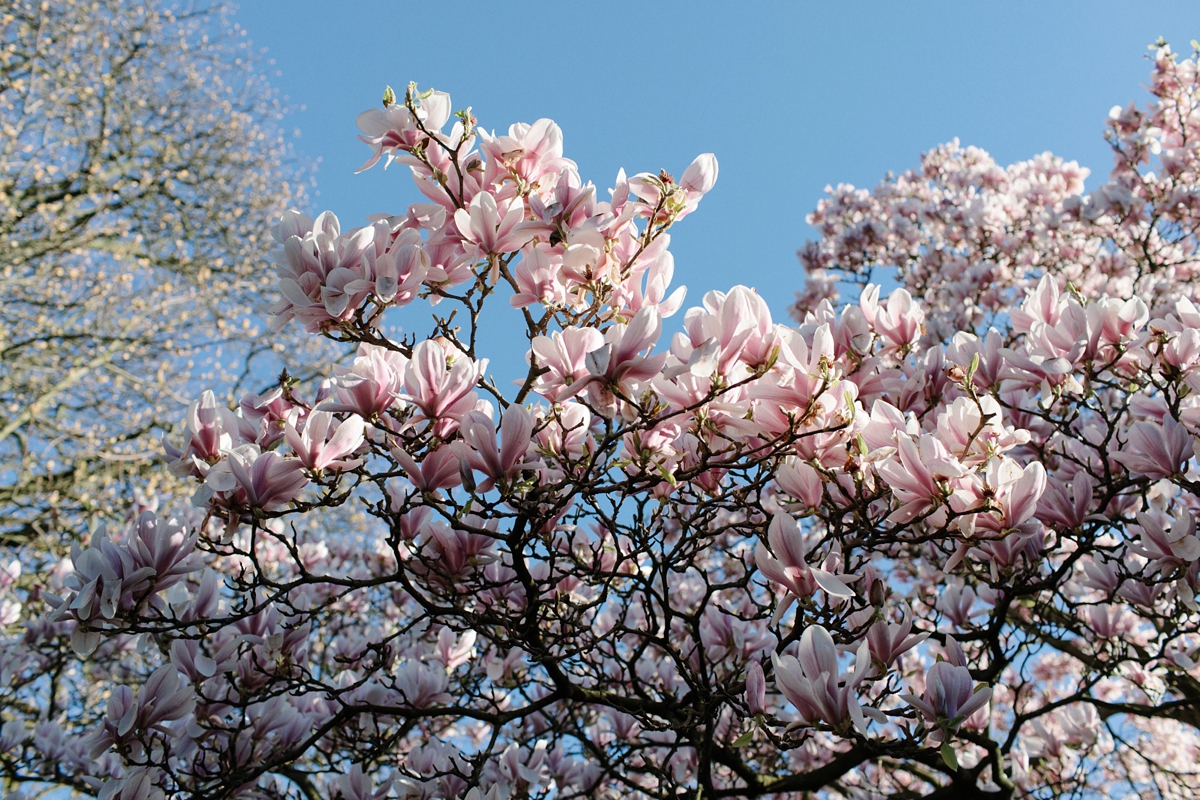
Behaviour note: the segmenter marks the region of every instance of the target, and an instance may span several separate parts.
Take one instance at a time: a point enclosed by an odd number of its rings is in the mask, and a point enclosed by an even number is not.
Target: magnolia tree
[[[1118,165],[1109,184],[1083,196],[1082,169],[1047,156],[1005,169],[953,144],[926,156],[923,168],[868,192],[841,186],[813,217],[823,238],[803,251],[811,276],[794,325],[774,322],[763,299],[746,286],[706,294],[669,339],[662,322],[681,308],[667,233],[716,183],[717,160],[702,154],[680,175],[619,173],[607,201],[582,180],[548,119],[489,134],[441,93],[413,89],[358,118],[371,159],[407,165],[427,201],[346,231],[333,215],[286,214],[277,226],[280,321],[358,347],[320,386],[283,382],[232,411],[206,393],[189,408],[184,432],[166,441],[174,472],[195,479],[197,511],[172,518],[144,514],[128,531],[104,531],[47,578],[46,612],[9,637],[3,667],[9,689],[0,760],[11,789],[65,785],[106,798],[559,798],[1195,796],[1200,712],[1196,439],[1200,418],[1200,311],[1193,305],[1200,137],[1196,63],[1158,49],[1148,109],[1116,109],[1109,128]],[[527,371],[494,380],[480,350],[484,315],[515,314],[528,336]],[[832,290],[876,267],[899,266],[901,286],[887,291],[872,283],[839,309]],[[85,684],[45,669],[68,640],[95,679]],[[394,332],[398,308],[417,333]]]

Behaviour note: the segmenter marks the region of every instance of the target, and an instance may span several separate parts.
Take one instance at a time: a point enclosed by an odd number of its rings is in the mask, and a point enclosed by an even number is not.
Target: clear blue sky
[[[356,113],[378,104],[385,83],[401,91],[408,81],[450,92],[456,109],[470,104],[483,127],[499,130],[514,122],[552,117],[564,130],[566,153],[605,196],[618,169],[681,172],[696,154],[710,150],[720,159],[720,181],[698,210],[675,229],[676,282],[689,286],[688,305],[698,303],[704,291],[744,283],[758,288],[780,320],[802,278],[794,252],[811,234],[803,219],[831,182],[871,186],[887,172],[913,167],[922,151],[954,137],[989,150],[1002,165],[1048,150],[1091,168],[1090,188],[1111,168],[1102,125],[1111,106],[1146,99],[1147,45],[1161,35],[1185,54],[1200,33],[1199,2],[826,2],[822,3],[684,2],[316,2],[312,0],[246,0],[235,18],[274,62],[272,81],[298,110],[286,123],[298,129],[297,151],[319,163],[314,211],[332,208],[348,227],[377,212],[400,212],[418,197],[404,168],[352,175],[369,153],[356,139]]]

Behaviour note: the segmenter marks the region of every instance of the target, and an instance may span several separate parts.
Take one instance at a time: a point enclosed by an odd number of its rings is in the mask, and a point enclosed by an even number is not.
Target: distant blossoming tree
[[[1109,125],[1118,167],[1109,183],[1084,196],[1081,169],[1046,156],[1005,170],[953,144],[926,156],[923,169],[867,192],[841,186],[813,217],[823,237],[803,251],[811,276],[792,325],[777,323],[751,288],[709,293],[683,316],[682,332],[663,342],[663,319],[682,309],[667,234],[716,183],[717,160],[702,154],[683,173],[618,174],[608,200],[581,179],[548,119],[491,133],[439,92],[410,90],[358,118],[371,159],[406,165],[427,201],[346,231],[332,214],[287,213],[277,225],[278,319],[359,348],[308,391],[291,380],[233,411],[207,393],[195,401],[170,449],[173,471],[196,480],[198,513],[172,519],[147,513],[125,531],[100,531],[46,582],[44,617],[20,594],[0,668],[13,684],[0,740],[0,763],[13,788],[63,784],[107,798],[783,798],[1193,797],[1199,781],[1200,645],[1197,439],[1200,418],[1200,314],[1192,300],[1200,169],[1200,97],[1195,60],[1179,60],[1165,46],[1157,50],[1149,109],[1116,109]],[[528,369],[512,383],[489,375],[479,321],[498,312],[518,315],[528,337]],[[44,674],[69,642],[95,683]],[[839,309],[830,300],[837,282],[864,278],[861,294]],[[901,285],[885,295],[866,273],[899,266]],[[412,326],[432,311],[433,326],[401,337],[392,320]]]
[[[303,191],[277,126],[280,110],[244,39],[226,31],[218,9],[173,12],[164,3],[115,0],[18,0],[0,8],[0,334],[0,545],[20,544],[40,535],[55,536],[96,514],[121,516],[139,491],[148,502],[168,489],[158,438],[174,423],[195,379],[203,386],[253,376],[255,355],[283,343],[259,337],[253,311],[271,285],[260,264],[270,245],[262,220],[276,218]]]

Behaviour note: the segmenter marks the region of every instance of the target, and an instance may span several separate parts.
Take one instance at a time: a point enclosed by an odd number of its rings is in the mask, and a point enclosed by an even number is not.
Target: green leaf
[[[950,742],[946,740],[941,747],[941,757],[946,766],[952,770],[958,771],[959,767],[956,754]]]
[[[394,91],[390,85],[387,85],[383,94],[382,103],[384,108],[387,108],[394,104],[396,99]]]
[[[674,475],[662,464],[658,464],[658,472],[671,486],[676,487],[678,486],[678,482]]]
[[[752,742],[755,729],[752,727],[741,735],[732,743],[732,747],[737,748],[745,747]]]

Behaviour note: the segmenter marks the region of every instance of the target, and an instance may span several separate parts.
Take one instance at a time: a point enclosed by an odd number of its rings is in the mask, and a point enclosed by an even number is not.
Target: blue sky
[[[272,81],[298,110],[286,123],[300,131],[296,150],[319,163],[314,211],[333,209],[348,227],[373,212],[399,212],[418,197],[404,168],[353,174],[369,153],[356,139],[356,113],[377,104],[386,83],[401,91],[408,81],[450,92],[456,109],[469,105],[488,130],[549,116],[563,128],[566,153],[605,196],[618,169],[680,173],[696,154],[711,150],[720,160],[720,179],[699,210],[674,230],[675,281],[689,286],[688,305],[698,303],[704,291],[742,283],[756,287],[780,320],[803,276],[793,253],[812,234],[803,220],[831,182],[871,186],[887,172],[913,167],[922,151],[954,137],[986,149],[1003,165],[1049,150],[1092,169],[1091,188],[1111,167],[1102,125],[1111,106],[1146,99],[1147,45],[1162,35],[1184,54],[1200,32],[1200,2],[801,3],[707,2],[314,2],[310,0],[247,0],[235,18],[274,63]]]

